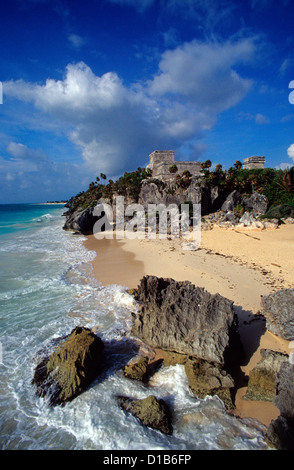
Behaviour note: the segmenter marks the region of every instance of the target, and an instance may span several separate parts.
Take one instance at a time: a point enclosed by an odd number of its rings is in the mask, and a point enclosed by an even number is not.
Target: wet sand
[[[184,251],[180,239],[171,240],[125,239],[121,240],[109,239],[98,240],[93,236],[88,236],[85,245],[87,249],[96,251],[97,255],[92,264],[95,278],[104,285],[117,284],[130,288],[136,287],[144,275],[154,275],[162,277],[170,277],[180,281],[188,280],[198,286],[203,287],[211,293],[219,293],[233,301],[235,310],[239,318],[239,330],[245,354],[245,361],[240,370],[247,376],[260,358],[260,348],[267,348],[290,354],[289,342],[281,339],[266,330],[264,321],[259,317],[261,296],[283,288],[294,287],[293,263],[294,235],[294,225],[282,225],[277,230],[249,231],[236,231],[217,228],[202,232],[200,249],[193,251]],[[267,425],[279,415],[279,411],[271,402],[259,402],[249,401],[242,398],[246,392],[246,386],[242,386],[237,392],[235,415],[254,418]]]

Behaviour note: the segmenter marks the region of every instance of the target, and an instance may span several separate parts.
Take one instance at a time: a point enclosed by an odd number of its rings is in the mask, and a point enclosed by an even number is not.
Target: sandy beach
[[[201,233],[201,244],[199,250],[189,251],[183,250],[181,240],[177,239],[150,240],[146,238],[142,240],[137,239],[131,240],[126,238],[122,240],[110,239],[97,240],[94,236],[88,236],[85,245],[87,249],[96,251],[97,255],[93,262],[93,276],[104,285],[117,284],[132,288],[137,286],[144,275],[155,275],[161,277],[170,277],[179,281],[187,280],[198,286],[203,287],[211,293],[218,293],[233,301],[235,310],[239,318],[239,331],[246,357],[241,369],[246,376],[260,359],[260,349],[266,348],[290,354],[289,342],[274,335],[265,329],[264,322],[259,317],[261,296],[283,288],[289,288],[294,286],[293,261],[294,239],[294,225],[286,224],[275,230],[228,230],[216,227]],[[267,425],[279,415],[279,411],[271,402],[259,402],[249,401],[242,398],[246,392],[246,387],[242,386],[237,391],[235,415],[246,418],[255,418]]]

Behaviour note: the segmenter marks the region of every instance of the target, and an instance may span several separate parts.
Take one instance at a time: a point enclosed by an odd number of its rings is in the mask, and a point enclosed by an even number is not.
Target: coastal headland
[[[97,240],[94,235],[87,235],[85,245],[88,250],[95,251],[97,255],[92,262],[94,277],[103,285],[116,284],[135,289],[144,275],[173,278],[178,281],[189,281],[213,294],[218,293],[232,301],[239,320],[238,330],[246,357],[241,370],[247,377],[261,358],[261,350],[266,348],[286,354],[290,354],[289,342],[273,334],[266,329],[260,315],[262,297],[279,290],[293,287],[293,270],[294,224],[285,224],[274,230],[252,230],[228,229],[216,227],[201,233],[201,245],[198,250],[184,251],[180,239],[130,239],[126,238],[122,240],[110,239]],[[248,387],[243,385],[237,390],[235,415],[244,418],[254,418],[267,425],[279,416],[279,410],[272,402],[247,400],[243,399]]]

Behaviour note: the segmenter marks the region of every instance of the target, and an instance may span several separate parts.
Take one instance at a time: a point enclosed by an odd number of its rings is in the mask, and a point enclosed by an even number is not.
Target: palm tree
[[[242,162],[238,160],[234,163],[234,167],[238,170],[240,170],[242,167]]]

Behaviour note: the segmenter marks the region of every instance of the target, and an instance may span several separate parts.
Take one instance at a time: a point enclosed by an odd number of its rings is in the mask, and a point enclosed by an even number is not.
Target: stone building
[[[183,171],[188,171],[194,176],[201,176],[201,162],[193,161],[175,161],[175,152],[172,150],[155,150],[149,155],[150,161],[149,165],[146,167],[152,169],[152,176],[157,179],[164,180],[169,179],[172,175],[169,170],[172,165],[176,165],[177,169],[176,173],[182,175]],[[255,169],[264,168],[265,164],[265,156],[252,156],[247,158],[243,159],[243,169]]]
[[[171,177],[171,172],[170,174],[169,168],[173,165],[177,166],[177,173],[181,175],[183,172],[188,170],[192,175],[200,175],[201,166],[201,162],[179,161],[175,161],[175,156],[173,150],[157,150],[152,152],[149,156],[150,158],[150,162],[148,166],[152,171],[152,176],[156,178],[161,180],[166,179]]]
[[[257,169],[264,168],[265,164],[265,157],[263,156],[253,156],[243,159],[243,169]]]

